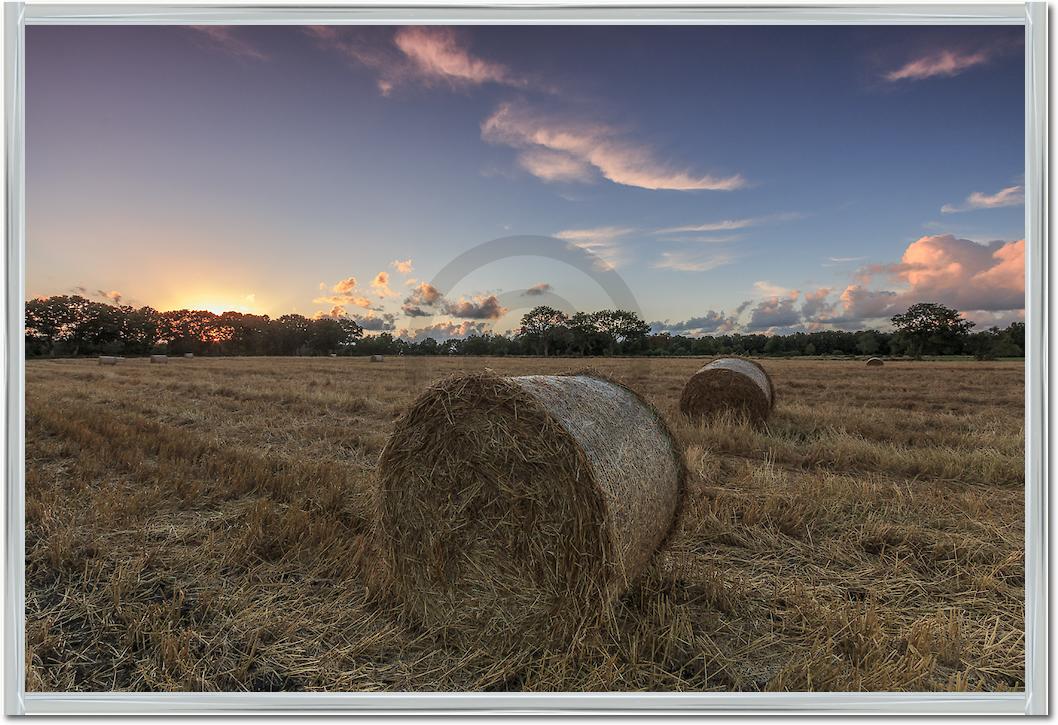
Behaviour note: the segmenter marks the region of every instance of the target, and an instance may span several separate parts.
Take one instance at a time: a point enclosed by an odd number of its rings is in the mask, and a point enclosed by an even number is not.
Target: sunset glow
[[[27,224],[26,297],[75,294],[103,304],[348,319],[372,333],[440,341],[472,332],[511,333],[533,305],[562,303],[586,311],[610,308],[614,301],[580,270],[528,248],[468,271],[446,290],[436,275],[473,248],[506,236],[550,237],[591,254],[596,268],[617,271],[654,332],[698,336],[724,332],[783,334],[822,329],[886,328],[894,309],[925,298],[1001,324],[1023,316],[1024,160],[1024,31],[1015,27],[766,27],[666,26],[560,27],[31,26],[26,30]]]

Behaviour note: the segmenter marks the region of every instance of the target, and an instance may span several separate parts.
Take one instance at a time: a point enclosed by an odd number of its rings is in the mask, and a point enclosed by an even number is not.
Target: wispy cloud
[[[449,27],[407,26],[397,31],[393,42],[412,63],[423,78],[444,81],[452,85],[479,85],[487,83],[494,83],[516,87],[525,87],[529,82],[515,75],[504,65],[473,56],[460,41],[454,29]]]
[[[558,238],[567,241],[571,245],[581,248],[598,257],[597,266],[605,269],[619,267],[627,261],[627,252],[622,243],[623,238],[636,231],[634,228],[610,226],[584,229],[572,229],[560,231],[553,235]]]
[[[1020,205],[1024,203],[1024,188],[1020,184],[1004,188],[994,194],[988,194],[981,192],[972,192],[963,203],[958,205],[946,204],[941,208],[941,213],[954,213],[980,209],[986,209]]]
[[[902,66],[884,74],[884,78],[891,82],[906,80],[920,80],[936,77],[951,77],[959,74],[968,69],[988,62],[992,56],[991,52],[984,49],[972,51],[953,49],[937,49],[924,54],[909,61]]]
[[[771,223],[796,220],[804,216],[798,212],[788,212],[757,217],[728,219],[704,223],[669,227],[656,230],[654,234],[663,235],[683,233],[690,233],[740,230],[750,227]]]
[[[191,30],[199,34],[200,38],[207,40],[209,44],[235,57],[246,60],[259,61],[268,60],[268,56],[244,38],[239,36],[236,29],[231,26],[209,25],[201,25],[199,26],[190,26]]]
[[[746,183],[741,175],[718,176],[693,172],[659,160],[652,149],[624,138],[613,128],[605,124],[558,117],[536,111],[524,104],[504,103],[482,123],[481,137],[489,143],[505,145],[520,150],[519,163],[530,173],[545,181],[590,181],[598,174],[614,183],[651,190],[731,190],[743,187]]]
[[[475,56],[469,50],[464,36],[454,28],[437,26],[407,26],[399,28],[388,41],[380,42],[374,34],[354,26],[309,26],[304,29],[323,48],[341,55],[351,62],[378,72],[377,85],[382,95],[389,96],[398,86],[414,83],[427,86],[442,84],[452,88],[465,88],[492,83],[522,89],[532,85],[530,80],[515,73],[505,65]]]
[[[660,259],[653,264],[656,268],[687,272],[697,272],[708,271],[731,263],[735,260],[735,256],[724,252],[708,255],[704,255],[682,252],[665,251],[661,253]]]

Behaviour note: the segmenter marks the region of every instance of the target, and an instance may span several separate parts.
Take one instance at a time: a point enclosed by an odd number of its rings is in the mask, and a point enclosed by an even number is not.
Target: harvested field
[[[1004,690],[1024,687],[1023,364],[887,361],[884,376],[865,369],[864,361],[765,360],[779,402],[764,428],[726,420],[695,423],[678,414],[679,393],[702,359],[607,359],[591,365],[630,384],[661,411],[684,448],[690,474],[682,523],[644,577],[616,603],[607,626],[558,651],[506,654],[455,646],[436,633],[399,622],[375,537],[375,466],[395,420],[430,382],[455,372],[491,369],[502,375],[562,373],[585,367],[579,359],[389,358],[382,367],[365,358],[198,358],[160,367],[138,358],[107,368],[92,360],[28,361],[26,374],[27,656],[28,690],[534,690]]]

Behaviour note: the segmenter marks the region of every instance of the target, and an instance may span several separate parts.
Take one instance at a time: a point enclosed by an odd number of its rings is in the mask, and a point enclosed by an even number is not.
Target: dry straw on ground
[[[877,366],[879,367],[885,365],[882,359],[875,357],[871,357],[866,362],[866,366],[876,367]]]
[[[589,627],[644,569],[673,528],[684,484],[683,460],[671,431],[652,407],[624,385],[590,374],[501,378],[489,372],[449,378],[427,389],[399,422],[380,459],[382,534],[398,592],[413,620],[456,637],[515,643],[558,643]]]
[[[884,375],[864,374],[864,360],[769,359],[781,404],[760,429],[725,416],[703,423],[681,416],[676,405],[686,380],[707,360],[600,358],[595,366],[630,383],[661,411],[686,453],[688,484],[677,528],[638,581],[613,604],[614,619],[596,644],[518,657],[502,655],[488,643],[460,648],[438,631],[405,625],[374,544],[377,459],[399,417],[433,380],[489,368],[508,376],[566,374],[575,363],[557,358],[396,357],[374,366],[364,357],[327,358],[200,358],[174,376],[135,359],[117,375],[91,360],[31,360],[26,365],[25,595],[27,688],[33,691],[517,691],[1004,690],[1024,687],[1024,365],[1018,362],[886,361]]]
[[[774,386],[769,375],[758,362],[742,358],[723,358],[713,361],[701,368],[687,382],[680,397],[680,411],[693,418],[712,418],[727,414],[742,415],[755,424],[766,421],[775,404]]]

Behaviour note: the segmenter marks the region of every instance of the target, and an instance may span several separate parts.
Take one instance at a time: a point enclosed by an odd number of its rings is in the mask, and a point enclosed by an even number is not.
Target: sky
[[[631,305],[655,330],[687,335],[887,327],[889,317],[922,300],[953,305],[980,326],[1005,325],[1024,316],[1024,31],[1021,27],[386,26],[29,26],[26,33],[27,295],[79,294],[110,303],[257,313],[349,316],[372,332],[389,331],[411,340],[510,331],[536,303],[585,311]],[[498,238],[514,237],[501,254],[460,255]],[[632,298],[614,298],[614,279],[627,286]]]

